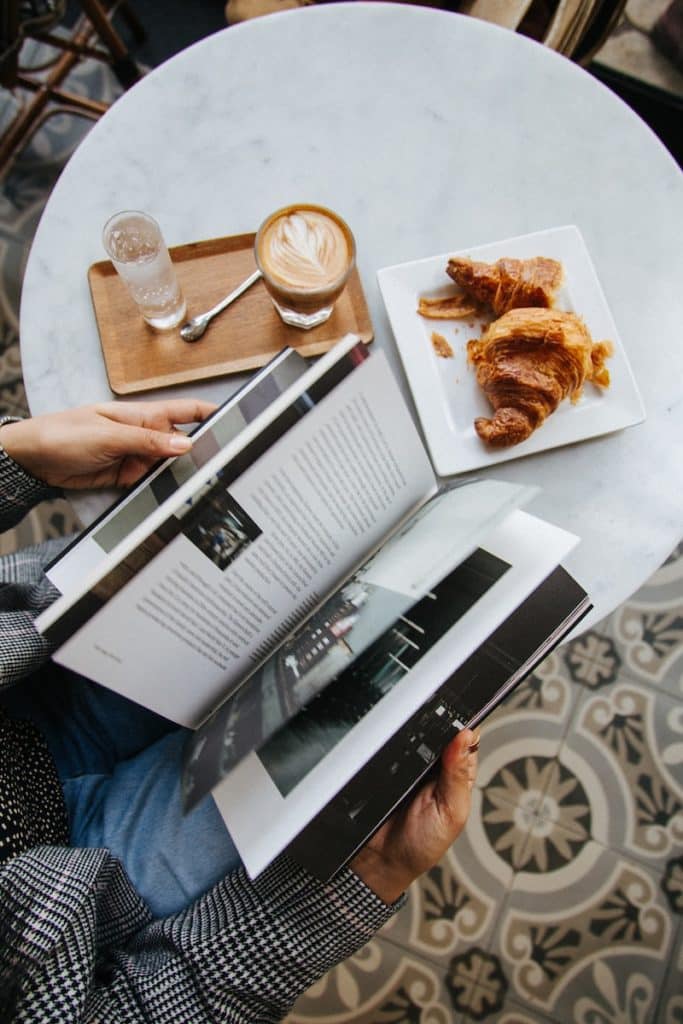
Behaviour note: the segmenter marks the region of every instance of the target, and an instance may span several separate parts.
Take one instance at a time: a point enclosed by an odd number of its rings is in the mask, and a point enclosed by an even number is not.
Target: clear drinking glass
[[[140,310],[146,322],[158,330],[170,329],[178,325],[185,317],[187,306],[158,223],[150,216],[140,211],[122,211],[112,216],[105,225],[103,232],[103,244],[114,266]]]

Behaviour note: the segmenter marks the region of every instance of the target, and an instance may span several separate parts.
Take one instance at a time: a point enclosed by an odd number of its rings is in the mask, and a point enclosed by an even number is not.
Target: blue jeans
[[[69,816],[71,845],[81,847],[106,847],[122,861],[131,880],[156,917],[162,917],[182,909],[240,863],[239,856],[213,800],[209,796],[184,817],[181,808],[180,773],[183,746],[188,733],[171,722],[90,681],[50,664],[0,698],[11,716],[31,719],[46,738],[61,780]]]

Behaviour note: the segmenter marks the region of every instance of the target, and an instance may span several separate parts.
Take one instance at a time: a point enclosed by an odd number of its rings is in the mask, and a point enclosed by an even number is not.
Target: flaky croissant
[[[603,362],[612,352],[611,342],[594,343],[586,326],[576,314],[543,308],[516,308],[491,323],[482,336],[467,343],[468,362],[475,367],[477,379],[495,411],[493,418],[478,417],[474,424],[478,435],[488,444],[497,447],[513,445],[525,440],[566,397],[576,403],[586,380],[604,388],[609,385],[609,372]]]
[[[448,262],[447,273],[463,290],[467,296],[484,305],[490,306],[497,317],[513,308],[524,307],[551,307],[563,279],[563,266],[558,261],[545,257],[535,257],[527,259],[502,258],[491,264],[453,256]]]

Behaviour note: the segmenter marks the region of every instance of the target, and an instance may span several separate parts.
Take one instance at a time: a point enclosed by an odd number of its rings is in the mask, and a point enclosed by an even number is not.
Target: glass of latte
[[[325,322],[331,315],[335,302],[343,290],[355,263],[355,243],[351,230],[342,218],[327,208],[312,204],[295,204],[275,211],[260,225],[255,240],[255,258],[275,307],[285,323],[300,328],[309,329]]]

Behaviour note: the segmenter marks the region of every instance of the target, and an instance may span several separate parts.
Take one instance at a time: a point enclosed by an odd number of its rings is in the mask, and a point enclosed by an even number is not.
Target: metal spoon
[[[195,342],[201,338],[211,320],[239,297],[263,275],[258,269],[222,300],[209,310],[192,318],[180,328],[180,336],[187,342]]]

